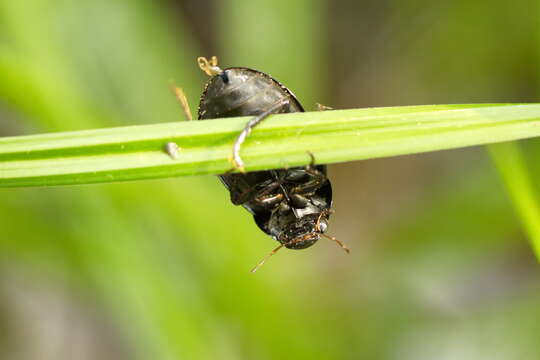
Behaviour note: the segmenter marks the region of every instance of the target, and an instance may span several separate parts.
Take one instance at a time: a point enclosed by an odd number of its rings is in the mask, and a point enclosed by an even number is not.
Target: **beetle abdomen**
[[[291,92],[270,76],[261,72],[246,68],[229,68],[224,70],[218,75],[211,78],[207,84],[201,98],[198,117],[201,120],[214,118],[257,115],[269,108],[273,105],[285,99],[290,101],[276,112],[283,113],[304,111],[302,107]]]

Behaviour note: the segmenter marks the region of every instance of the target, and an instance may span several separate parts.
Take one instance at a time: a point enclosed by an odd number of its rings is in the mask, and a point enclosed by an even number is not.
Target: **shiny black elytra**
[[[199,67],[211,77],[204,89],[200,102],[198,113],[199,120],[228,117],[253,116],[239,135],[233,146],[233,168],[241,173],[229,173],[218,176],[230,192],[232,204],[241,205],[252,214],[258,227],[281,244],[255,267],[253,271],[263,264],[266,259],[283,247],[291,249],[303,249],[311,246],[322,237],[335,241],[345,250],[350,250],[338,240],[325,234],[331,212],[332,198],[332,186],[326,175],[326,166],[314,164],[314,157],[310,152],[311,164],[306,167],[249,172],[245,173],[244,164],[239,154],[241,145],[254,127],[270,115],[278,113],[303,112],[303,108],[291,91],[267,74],[247,68],[239,67],[220,69],[217,65],[217,58],[213,57],[209,62],[206,58],[198,58]]]

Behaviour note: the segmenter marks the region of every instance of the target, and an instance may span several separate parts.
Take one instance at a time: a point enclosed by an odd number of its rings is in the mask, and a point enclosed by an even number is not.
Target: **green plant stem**
[[[483,104],[479,105],[437,105],[360,109],[274,115],[255,129],[242,148],[242,155],[248,171],[304,165],[309,162],[308,151],[314,153],[317,163],[331,163],[409,154],[501,142],[540,136],[540,104]],[[246,123],[247,117],[124,127],[0,138],[0,186],[37,186],[96,183],[188,175],[219,174],[232,168],[229,160],[233,141]],[[174,159],[163,150],[167,142],[175,142],[179,147],[178,156]]]
[[[511,199],[522,223],[525,231],[529,238],[535,254],[540,262],[540,209],[537,194],[521,151],[517,143],[509,143],[489,146],[488,150],[505,184]]]

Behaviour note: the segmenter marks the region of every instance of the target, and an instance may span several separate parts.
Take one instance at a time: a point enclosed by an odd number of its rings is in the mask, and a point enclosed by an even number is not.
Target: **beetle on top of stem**
[[[245,172],[244,163],[240,156],[241,146],[254,127],[274,113],[304,112],[303,108],[292,92],[272,77],[259,71],[243,67],[219,68],[215,56],[208,60],[203,57],[197,58],[200,69],[211,77],[204,89],[200,102],[198,113],[198,120],[243,116],[253,116],[234,142],[232,154],[233,170],[218,176],[230,192],[232,204],[241,205],[253,215],[255,222],[262,230],[281,244],[270,252],[252,271],[256,271],[267,259],[283,247],[291,249],[303,249],[311,246],[323,236],[337,243],[348,253],[349,249],[341,242],[335,238],[326,234],[332,203],[332,190],[330,182],[326,177],[326,165],[315,165],[315,157],[308,151],[311,161],[309,166],[261,171]],[[176,88],[175,92],[189,119],[191,114],[184,95],[181,89]],[[240,173],[231,173],[236,169]]]

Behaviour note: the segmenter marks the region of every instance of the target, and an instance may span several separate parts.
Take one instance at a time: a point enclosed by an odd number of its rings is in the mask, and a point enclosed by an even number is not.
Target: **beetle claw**
[[[332,110],[335,108],[328,106],[318,103],[316,103],[317,109],[317,111],[325,111]]]
[[[244,163],[239,159],[234,159],[233,164],[233,169],[237,170],[241,173],[245,174],[246,172],[244,165]]]
[[[307,153],[310,157],[310,163],[306,166],[306,170],[311,170],[315,168],[315,157],[312,152],[308,150]]]
[[[228,162],[232,164],[232,168],[226,171],[225,174],[229,174],[238,171],[241,173],[245,174],[246,172],[243,161],[240,159],[232,155],[228,155]]]

